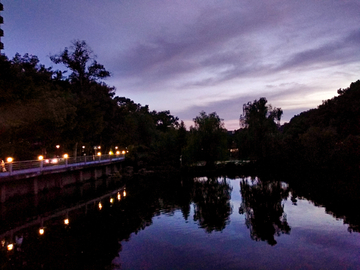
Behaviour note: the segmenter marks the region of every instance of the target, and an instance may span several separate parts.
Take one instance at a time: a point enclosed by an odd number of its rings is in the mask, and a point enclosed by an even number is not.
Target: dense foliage
[[[283,130],[282,152],[285,158],[289,160],[299,160],[313,166],[342,167],[349,168],[359,168],[360,160],[360,81],[358,80],[345,89],[338,89],[339,95],[331,99],[325,101],[316,109],[312,109],[293,117],[289,123],[284,125]]]
[[[71,155],[94,154],[94,146],[101,145],[103,152],[114,151],[116,146],[120,149],[132,149],[132,158],[137,158],[145,152],[149,155],[156,156],[160,159],[174,161],[174,154],[178,164],[181,148],[184,143],[184,124],[180,125],[177,118],[171,115],[169,111],[150,111],[148,106],[142,106],[127,98],[115,96],[115,88],[107,85],[102,80],[111,75],[101,64],[97,63],[91,50],[84,41],[75,41],[71,47],[67,48],[59,54],[50,57],[55,64],[62,64],[68,68],[66,71],[54,70],[41,65],[37,57],[27,54],[23,56],[16,54],[14,58],[10,60],[4,56],[0,56],[0,149],[1,157],[12,156],[17,160],[34,159],[40,154],[50,157],[66,152]],[[161,156],[150,153],[155,151],[161,152]],[[60,150],[56,150],[56,145],[60,145]]]

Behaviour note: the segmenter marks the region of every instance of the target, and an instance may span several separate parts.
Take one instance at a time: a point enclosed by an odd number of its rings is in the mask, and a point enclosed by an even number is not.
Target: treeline
[[[0,152],[2,157],[11,156],[18,160],[35,159],[41,154],[51,157],[61,153],[68,153],[69,155],[94,154],[94,146],[101,146],[101,153],[107,153],[111,150],[115,152],[115,146],[122,150],[147,151],[150,147],[155,148],[159,152],[167,152],[169,144],[179,160],[180,149],[174,149],[174,145],[178,145],[178,134],[185,130],[184,125],[178,122],[178,118],[171,115],[169,111],[150,111],[148,106],[142,106],[127,98],[115,96],[115,88],[107,85],[101,80],[111,75],[101,64],[97,63],[91,50],[84,41],[75,41],[72,45],[59,54],[51,56],[53,63],[65,65],[68,69],[64,71],[50,69],[40,64],[36,56],[26,54],[22,56],[18,54],[11,60],[4,56],[0,56]],[[56,144],[61,147],[56,150]]]
[[[358,169],[360,164],[360,81],[356,81],[347,88],[338,90],[338,96],[325,101],[317,108],[306,111],[292,118],[290,122],[280,127],[279,123],[282,113],[281,109],[271,108],[264,97],[244,105],[243,113],[240,117],[240,122],[244,128],[237,130],[234,140],[239,150],[239,157],[253,159],[274,165],[286,164],[303,165],[310,167],[341,168],[352,168]]]
[[[213,164],[215,160],[226,158],[227,150],[226,131],[220,118],[214,113],[208,115],[203,112],[195,119],[195,126],[188,132],[184,123],[167,111],[150,111],[148,105],[137,104],[129,98],[116,96],[114,87],[109,86],[102,81],[111,75],[105,67],[97,62],[89,46],[83,41],[74,41],[71,46],[58,54],[49,57],[53,62],[66,67],[65,71],[48,68],[41,64],[36,56],[26,54],[22,56],[17,54],[11,59],[0,55],[0,158],[11,156],[18,160],[27,160],[36,159],[40,155],[51,158],[67,153],[71,156],[92,155],[99,151],[106,154],[117,149],[129,151],[128,158],[137,164],[146,163],[178,166],[204,158],[208,164]]]
[[[243,105],[243,111],[240,117],[240,129],[231,134],[225,129],[223,121],[215,112],[208,114],[202,112],[194,119],[194,125],[187,130],[184,123],[167,111],[150,111],[147,105],[138,104],[128,98],[115,96],[115,89],[102,81],[112,74],[97,62],[89,46],[83,41],[74,41],[71,46],[58,54],[49,57],[56,64],[61,64],[66,70],[55,70],[40,64],[36,56],[26,54],[22,56],[17,54],[11,59],[0,55],[0,158],[11,156],[18,160],[36,159],[39,154],[50,157],[67,153],[71,156],[96,154],[94,147],[101,146],[101,153],[115,152],[116,148],[129,151],[128,158],[138,164],[163,164],[177,167],[202,161],[208,166],[213,166],[218,161],[231,159],[245,159],[274,164],[294,163],[309,164],[313,166],[342,166],[357,168],[360,160],[360,81],[351,84],[349,88],[338,90],[338,96],[326,101],[316,109],[309,110],[296,116],[287,124],[280,126],[282,110],[268,105],[265,97]]]

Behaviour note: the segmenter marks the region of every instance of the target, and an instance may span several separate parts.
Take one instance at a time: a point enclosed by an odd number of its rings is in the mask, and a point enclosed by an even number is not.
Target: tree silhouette
[[[85,81],[96,81],[110,76],[110,73],[105,69],[103,65],[99,64],[94,58],[95,58],[91,49],[86,43],[85,41],[75,40],[69,48],[66,47],[63,52],[57,55],[50,56],[50,58],[53,62],[57,64],[62,63],[73,72],[69,75],[70,81],[74,83],[78,82],[82,88],[83,84],[84,86]]]
[[[213,231],[221,231],[225,228],[229,221],[229,218],[232,212],[232,209],[230,204],[231,194],[232,189],[229,184],[225,179],[219,181],[215,178],[209,178],[208,180],[195,182],[194,193],[193,199],[195,206],[194,221],[198,221],[200,226],[205,229],[209,233]]]
[[[254,100],[254,102],[249,102],[243,105],[243,113],[240,117],[240,127],[244,128],[246,132],[240,132],[241,140],[240,144],[250,147],[250,157],[257,159],[265,158],[273,150],[274,134],[277,133],[277,129],[283,112],[280,108],[272,108],[272,106],[267,104],[267,99],[263,97],[258,100]]]
[[[250,230],[251,239],[258,241],[267,241],[269,245],[274,245],[277,243],[274,237],[275,235],[279,236],[284,233],[289,234],[291,229],[287,222],[286,215],[283,208],[282,200],[287,198],[289,193],[288,189],[282,186],[282,182],[263,182],[255,180],[252,184],[245,179],[240,182],[242,201],[241,205],[239,209],[239,214],[245,214],[245,219],[246,225]]]

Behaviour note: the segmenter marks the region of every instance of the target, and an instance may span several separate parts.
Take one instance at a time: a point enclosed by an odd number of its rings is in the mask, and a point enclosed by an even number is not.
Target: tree
[[[68,50],[67,46],[62,53],[50,56],[51,61],[57,64],[62,63],[73,72],[69,76],[71,83],[79,83],[81,88],[82,88],[85,82],[92,82],[109,77],[110,73],[105,69],[103,65],[99,64],[94,58],[95,58],[91,49],[86,43],[85,41],[75,40],[72,44]]]
[[[220,160],[224,160],[227,156],[227,141],[226,130],[224,126],[223,120],[214,112],[207,115],[203,110],[198,117],[193,119],[196,127],[190,127],[190,139],[187,150],[188,154],[188,159],[192,157],[194,161],[205,161],[207,166],[213,166],[215,161]]]
[[[74,128],[67,130],[66,135],[68,138],[72,138],[71,144],[74,150],[75,157],[77,153],[77,147],[85,142],[94,145],[101,144],[104,131],[111,131],[111,123],[115,114],[114,111],[116,104],[112,99],[115,93],[115,87],[110,87],[99,80],[109,77],[110,73],[103,66],[97,62],[91,48],[83,41],[76,40],[72,42],[72,46],[66,48],[60,54],[50,56],[50,59],[57,64],[63,64],[72,71],[67,80],[70,82],[72,91],[75,95],[73,101],[76,108],[76,123]],[[57,71],[55,80],[61,79],[64,73]]]
[[[251,152],[252,152],[251,157],[258,159],[264,158],[269,155],[273,144],[274,144],[274,138],[277,133],[283,111],[279,108],[272,108],[272,106],[267,104],[267,99],[263,97],[258,100],[254,100],[254,102],[249,102],[243,105],[243,113],[240,117],[240,126],[246,130],[246,136],[242,135],[242,136],[246,137],[247,142],[242,142],[250,146]]]

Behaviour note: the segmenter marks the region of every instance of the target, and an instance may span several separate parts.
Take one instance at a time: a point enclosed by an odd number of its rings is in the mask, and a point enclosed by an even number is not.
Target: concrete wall
[[[54,173],[48,174],[40,174],[36,176],[18,178],[20,177],[14,178],[0,179],[0,202],[3,203],[13,197],[31,194],[37,194],[45,190],[49,190],[55,188],[62,188],[66,186],[84,183],[90,180],[95,180],[102,177],[110,175],[117,172],[121,169],[121,163],[113,163],[111,164],[101,165],[78,169]]]

